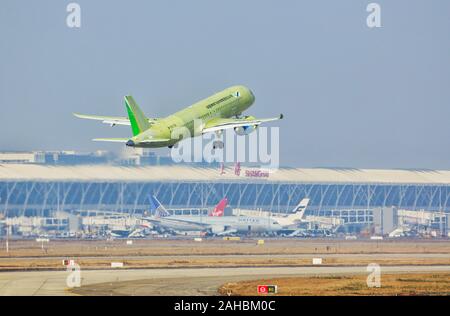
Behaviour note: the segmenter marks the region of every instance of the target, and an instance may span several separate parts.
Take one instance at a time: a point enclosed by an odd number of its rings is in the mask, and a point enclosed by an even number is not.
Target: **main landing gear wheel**
[[[223,149],[224,147],[224,143],[222,141],[218,140],[216,141],[214,141],[213,144],[213,149]]]

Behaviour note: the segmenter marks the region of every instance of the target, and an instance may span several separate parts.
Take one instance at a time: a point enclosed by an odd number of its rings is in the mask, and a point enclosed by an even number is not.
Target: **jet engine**
[[[246,126],[242,126],[236,127],[234,129],[236,134],[240,136],[247,135],[251,133],[257,129],[258,125],[250,125]],[[251,116],[246,116],[244,119],[251,121],[255,119],[255,117]]]

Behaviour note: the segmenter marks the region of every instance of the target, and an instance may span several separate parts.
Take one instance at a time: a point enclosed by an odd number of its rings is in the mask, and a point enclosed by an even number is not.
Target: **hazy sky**
[[[369,29],[366,24],[366,5],[373,1],[299,1],[232,0],[222,1],[200,0],[122,1],[78,0],[81,7],[81,29],[71,29],[66,26],[66,6],[72,1],[52,0],[29,1],[1,0],[0,5],[0,150],[48,150],[71,149],[86,151],[101,149],[114,150],[122,149],[122,144],[93,143],[89,140],[94,137],[127,137],[131,135],[130,127],[110,128],[100,123],[79,120],[70,115],[74,111],[94,114],[125,115],[122,96],[131,93],[148,116],[164,116],[230,85],[245,84],[256,94],[256,103],[247,113],[261,117],[268,117],[284,112],[285,120],[279,122],[281,139],[281,165],[312,167],[320,166],[370,168],[450,168],[450,0],[399,1],[377,1],[381,6],[381,28]]]

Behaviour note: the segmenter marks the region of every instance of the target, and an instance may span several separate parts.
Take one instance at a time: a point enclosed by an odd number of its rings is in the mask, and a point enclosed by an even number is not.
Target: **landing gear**
[[[220,140],[220,138],[223,132],[222,130],[219,130],[215,132],[216,139],[213,143],[213,149],[222,149],[224,148],[224,144],[223,141]]]
[[[224,147],[224,143],[222,141],[218,140],[217,140],[213,142],[213,149],[223,149]]]

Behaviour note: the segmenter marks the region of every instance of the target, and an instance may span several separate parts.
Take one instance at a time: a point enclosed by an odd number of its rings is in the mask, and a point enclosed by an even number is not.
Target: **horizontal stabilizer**
[[[85,119],[100,121],[103,123],[113,126],[116,125],[124,125],[128,126],[132,125],[128,117],[110,116],[87,115],[85,114],[73,113],[74,116],[78,118]],[[149,124],[153,124],[156,119],[152,118],[147,118]]]
[[[129,125],[131,124],[128,118],[126,117],[107,116],[89,115],[81,114],[77,113],[73,113],[73,115],[79,118],[84,119],[94,120],[101,121],[106,124],[113,125]]]

